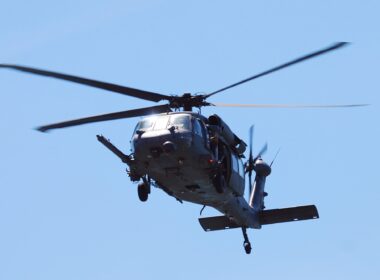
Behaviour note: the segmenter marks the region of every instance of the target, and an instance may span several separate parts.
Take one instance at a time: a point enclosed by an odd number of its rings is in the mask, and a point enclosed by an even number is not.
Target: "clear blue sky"
[[[268,140],[269,150],[265,158],[270,161],[278,148],[283,147],[267,183],[267,208],[274,208],[316,203],[320,213],[320,220],[266,226],[262,230],[249,232],[253,245],[253,255],[244,255],[240,230],[205,233],[197,222],[200,206],[187,203],[182,205],[155,188],[147,204],[139,202],[135,186],[129,180],[120,161],[97,142],[95,134],[103,133],[126,152],[129,148],[129,139],[137,119],[100,123],[42,134],[32,129],[38,125],[90,115],[147,106],[151,103],[92,88],[5,70],[0,72],[0,279],[48,280],[53,279],[226,279],[378,279],[380,261],[379,176],[379,88],[380,36],[379,1],[117,1],[13,1],[1,2],[0,33],[0,62],[28,65],[75,74],[166,94],[180,94],[184,92],[209,92],[301,55],[327,46],[336,41],[349,41],[354,43],[346,48],[217,95],[209,101],[229,103],[279,103],[322,104],[371,103],[370,107],[353,109],[311,110],[206,108],[204,114],[218,113],[225,118],[238,135],[247,140],[249,125],[255,124],[255,150]],[[216,215],[215,211],[206,208],[203,216]]]

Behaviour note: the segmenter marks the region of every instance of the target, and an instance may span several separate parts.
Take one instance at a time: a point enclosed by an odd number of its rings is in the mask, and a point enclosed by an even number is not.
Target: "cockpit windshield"
[[[150,131],[155,130],[153,131],[168,129],[171,127],[175,127],[177,129],[185,130],[189,130],[191,129],[190,120],[190,116],[185,114],[174,114],[172,115],[166,115],[149,117],[141,120],[137,125],[135,131],[141,130],[142,131]]]
[[[150,130],[153,126],[155,122],[155,117],[149,117],[151,118],[147,118],[140,121],[137,126],[136,130],[140,129],[141,130]]]
[[[166,115],[164,116],[157,117],[155,122],[153,130],[162,130],[167,128],[169,119],[169,116]]]
[[[170,116],[169,127],[173,126],[177,128],[183,129],[190,130],[190,119],[189,115],[175,114],[177,115],[172,115]]]

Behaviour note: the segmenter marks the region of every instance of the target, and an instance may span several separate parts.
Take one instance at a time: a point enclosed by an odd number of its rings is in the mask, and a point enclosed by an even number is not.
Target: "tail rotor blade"
[[[249,192],[248,197],[248,201],[252,191],[252,172],[254,160],[253,159],[253,154],[252,150],[253,142],[254,124],[253,126],[252,124],[249,130],[249,157],[247,162],[248,174]]]
[[[249,191],[248,195],[248,199],[249,201],[252,191],[252,170],[250,170],[248,174]]]
[[[266,143],[265,142],[264,146],[263,146],[255,159],[255,161],[259,158],[261,158],[263,154],[265,154],[268,148],[268,144]]]
[[[254,129],[254,125],[252,125],[249,130],[249,160],[253,158],[252,154],[253,138]]]
[[[270,166],[271,168],[278,155],[281,149],[282,148],[279,148],[275,155],[275,156],[270,164]]]

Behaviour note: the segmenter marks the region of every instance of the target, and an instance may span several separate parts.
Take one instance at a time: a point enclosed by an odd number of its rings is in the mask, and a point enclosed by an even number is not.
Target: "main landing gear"
[[[140,200],[140,201],[144,202],[148,200],[149,193],[151,192],[151,188],[149,180],[147,180],[144,176],[143,178],[143,182],[139,183],[138,186],[137,190],[138,192],[138,196]]]
[[[250,254],[252,249],[251,244],[248,238],[247,232],[247,228],[246,227],[242,227],[242,229],[244,240],[243,246],[245,250],[246,254]]]

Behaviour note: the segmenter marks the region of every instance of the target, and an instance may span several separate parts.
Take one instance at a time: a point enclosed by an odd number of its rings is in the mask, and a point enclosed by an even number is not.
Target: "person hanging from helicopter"
[[[216,137],[217,143],[220,136],[224,141],[235,153],[239,155],[239,157],[243,157],[246,150],[247,144],[237,136],[232,131],[229,127],[218,115],[214,114],[214,115],[209,116],[208,120],[209,124],[209,127],[214,138]]]

